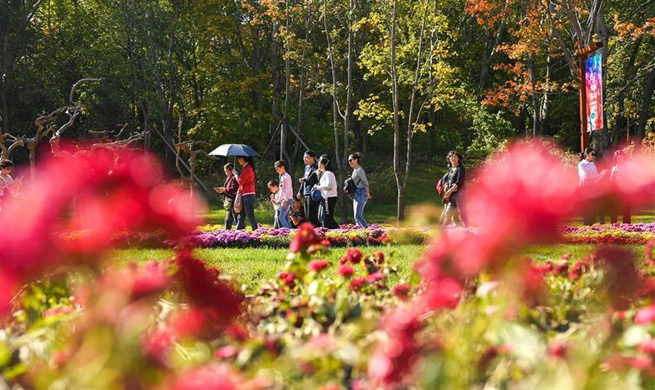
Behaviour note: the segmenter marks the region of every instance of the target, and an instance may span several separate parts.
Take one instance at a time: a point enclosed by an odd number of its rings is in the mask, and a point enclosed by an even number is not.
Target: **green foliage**
[[[504,147],[511,138],[515,135],[515,131],[511,123],[507,120],[503,118],[503,113],[499,112],[492,114],[484,109],[480,109],[475,116],[473,120],[472,130],[474,131],[475,137],[472,143],[467,150],[466,154],[468,159],[479,162],[484,160],[493,153]]]

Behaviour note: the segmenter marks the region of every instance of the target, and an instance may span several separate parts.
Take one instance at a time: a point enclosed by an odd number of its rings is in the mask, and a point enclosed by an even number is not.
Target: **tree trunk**
[[[638,125],[636,135],[636,144],[638,148],[641,147],[642,142],[645,136],[645,130],[647,122],[649,118],[650,105],[655,87],[655,67],[649,73],[647,81],[644,86],[644,90],[642,100],[639,116]]]
[[[392,90],[393,129],[394,136],[393,169],[397,186],[397,218],[399,224],[405,220],[404,210],[404,196],[405,188],[401,179],[399,155],[400,139],[400,124],[399,115],[400,117],[398,74],[396,59],[396,38],[397,16],[397,0],[393,0],[392,23],[390,39],[391,41],[391,68]]]

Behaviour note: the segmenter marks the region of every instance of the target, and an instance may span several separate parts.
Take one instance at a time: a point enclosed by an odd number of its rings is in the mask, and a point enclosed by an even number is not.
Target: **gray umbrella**
[[[260,154],[251,147],[247,145],[243,144],[223,144],[218,147],[209,153],[209,155],[218,156],[239,156],[260,157]]]

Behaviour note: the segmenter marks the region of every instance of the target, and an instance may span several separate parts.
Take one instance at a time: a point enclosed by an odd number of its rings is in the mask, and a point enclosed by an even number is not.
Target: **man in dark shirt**
[[[300,183],[299,189],[296,197],[303,202],[304,213],[307,219],[315,226],[321,226],[321,225],[318,219],[318,215],[319,201],[313,201],[311,198],[311,191],[314,185],[318,183],[318,178],[316,172],[318,167],[316,161],[316,156],[314,152],[309,150],[304,153],[303,158],[305,165],[303,178],[299,179]]]

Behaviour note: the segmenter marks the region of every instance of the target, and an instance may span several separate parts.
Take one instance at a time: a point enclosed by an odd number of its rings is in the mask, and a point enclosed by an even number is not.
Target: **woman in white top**
[[[339,228],[339,226],[334,219],[334,215],[337,198],[337,184],[334,174],[328,169],[329,165],[329,160],[327,155],[322,155],[318,161],[318,169],[319,183],[313,186],[314,189],[320,190],[323,198],[319,207],[319,220],[324,228],[335,229]]]
[[[587,147],[580,157],[581,160],[578,165],[579,186],[586,190],[594,191],[592,187],[598,183],[605,175],[607,171],[603,170],[599,173],[596,166],[595,161],[596,153],[594,149],[590,147]],[[596,222],[603,224],[604,220],[602,214],[595,212],[593,211],[587,212],[583,215],[583,225],[590,225]]]
[[[291,228],[289,218],[289,214],[293,197],[292,179],[287,170],[287,166],[286,162],[282,160],[279,160],[274,163],[274,169],[279,175],[279,208],[277,216],[281,227],[287,228]]]

